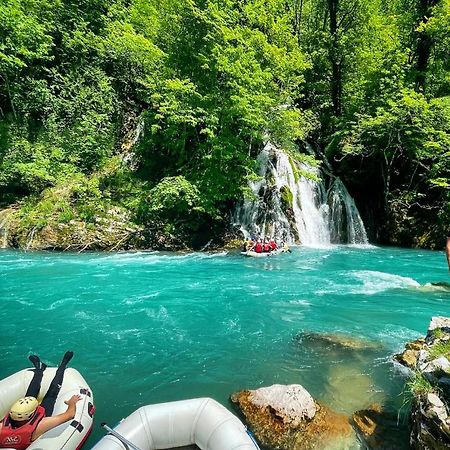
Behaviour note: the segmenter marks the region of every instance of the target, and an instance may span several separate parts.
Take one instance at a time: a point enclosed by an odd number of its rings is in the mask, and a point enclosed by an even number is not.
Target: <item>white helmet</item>
[[[16,401],[12,406],[9,414],[12,420],[17,421],[25,421],[31,419],[39,404],[38,400],[35,397],[30,396],[24,397]]]

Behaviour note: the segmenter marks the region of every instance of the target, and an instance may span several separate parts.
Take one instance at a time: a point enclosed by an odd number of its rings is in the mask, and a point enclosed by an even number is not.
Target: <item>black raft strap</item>
[[[70,425],[70,426],[74,427],[77,431],[81,433],[83,431],[84,427],[81,423],[75,420],[73,420]]]

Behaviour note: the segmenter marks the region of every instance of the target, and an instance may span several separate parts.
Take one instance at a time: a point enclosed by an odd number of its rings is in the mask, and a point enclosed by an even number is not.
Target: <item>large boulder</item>
[[[355,439],[354,432],[347,417],[331,410],[327,407],[316,402],[306,390],[300,385],[275,385],[254,390],[246,390],[235,393],[231,397],[232,402],[239,408],[256,437],[262,444],[276,449],[291,450],[310,450],[318,448],[325,448],[329,443],[347,442]],[[343,444],[342,449],[347,445]]]

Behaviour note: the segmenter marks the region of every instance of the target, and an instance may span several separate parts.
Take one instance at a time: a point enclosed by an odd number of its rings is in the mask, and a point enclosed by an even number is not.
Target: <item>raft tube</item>
[[[74,419],[58,426],[46,432],[32,443],[26,450],[79,450],[91,432],[93,423],[93,415],[95,410],[92,392],[84,379],[78,371],[72,368],[66,368],[61,389],[56,401],[53,415],[57,415],[67,410],[67,405],[63,402],[78,393],[82,398],[76,405],[76,413]],[[0,414],[2,419],[8,412],[12,404],[20,398],[25,396],[28,387],[33,375],[32,369],[24,369],[0,381]],[[58,368],[45,368],[38,400],[42,400]]]
[[[135,447],[140,450],[172,449],[196,444],[201,450],[255,450],[259,448],[252,436],[248,433],[241,421],[223,406],[211,398],[198,398],[193,399],[143,406],[119,423],[113,431],[118,433]],[[105,436],[91,450],[124,450],[124,444],[116,437],[110,434]]]
[[[250,257],[258,257],[256,258],[263,257],[269,257],[278,255],[285,252],[287,250],[282,249],[278,249],[270,252],[264,252],[258,253],[254,251],[245,251],[241,252],[242,255]]]

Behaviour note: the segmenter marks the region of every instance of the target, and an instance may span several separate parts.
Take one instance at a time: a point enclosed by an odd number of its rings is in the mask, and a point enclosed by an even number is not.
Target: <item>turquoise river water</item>
[[[393,248],[334,246],[329,248],[294,248],[292,253],[264,259],[246,258],[237,253],[215,253],[168,254],[155,252],[118,253],[59,253],[0,251],[1,351],[0,379],[29,366],[27,356],[34,352],[50,365],[57,365],[64,352],[70,348],[76,353],[70,365],[82,373],[93,391],[97,409],[94,430],[85,447],[90,448],[104,435],[99,424],[106,421],[111,427],[141,405],[204,396],[213,397],[233,411],[228,399],[232,392],[276,384],[300,383],[318,400],[347,415],[377,402],[398,417],[399,436],[406,430],[404,384],[407,376],[392,360],[392,355],[404,348],[405,343],[425,334],[431,317],[437,315],[450,316],[450,292],[426,284],[450,280],[443,252],[422,251]],[[355,340],[352,348],[331,343],[321,337],[334,334]],[[407,449],[407,434],[402,440]]]

